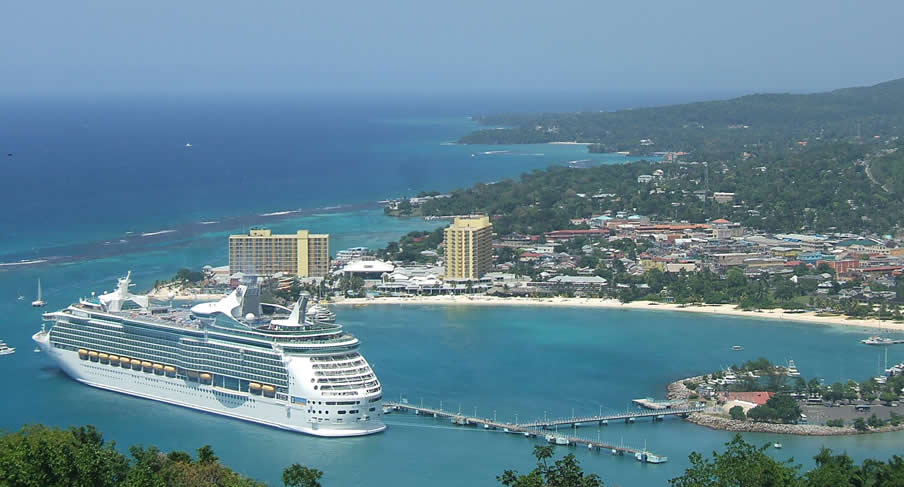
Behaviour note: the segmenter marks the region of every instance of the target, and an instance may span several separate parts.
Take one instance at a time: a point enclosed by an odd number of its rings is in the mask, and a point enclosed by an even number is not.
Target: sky
[[[546,1],[524,0],[406,0],[258,1],[206,0],[137,2],[117,0],[0,1],[0,94],[143,93],[445,93],[711,91],[754,92],[779,91],[813,91],[872,84],[904,76],[903,31],[904,2],[893,0],[858,2],[846,0],[719,1],[701,0]]]

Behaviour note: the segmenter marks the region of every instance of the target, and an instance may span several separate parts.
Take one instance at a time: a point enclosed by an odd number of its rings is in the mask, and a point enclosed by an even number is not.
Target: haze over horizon
[[[481,2],[466,0],[444,6],[411,0],[382,2],[250,3],[200,1],[181,4],[137,4],[100,0],[87,2],[8,3],[3,7],[5,22],[0,34],[0,58],[4,59],[0,88],[4,95],[131,94],[154,93],[440,93],[697,92],[740,93],[774,91],[808,92],[874,84],[904,76],[904,61],[897,51],[903,40],[897,21],[904,16],[903,3],[883,0],[865,5],[841,1],[758,2],[743,5],[730,2],[705,1],[692,5],[664,0],[637,2]]]

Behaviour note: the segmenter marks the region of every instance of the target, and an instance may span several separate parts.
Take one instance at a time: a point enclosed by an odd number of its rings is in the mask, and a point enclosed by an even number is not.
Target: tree
[[[282,476],[283,483],[288,487],[322,487],[318,480],[322,477],[323,472],[319,470],[303,466],[297,463],[295,463],[284,469]]]
[[[113,443],[106,444],[100,433],[90,426],[65,430],[38,425],[23,426],[18,432],[0,436],[0,484],[5,485],[29,487],[56,486],[117,486],[124,480],[128,471],[128,463],[125,457],[116,450]]]
[[[730,417],[735,420],[742,421],[746,420],[746,415],[743,409],[743,407],[739,406],[735,406],[729,409],[729,413]]]
[[[549,460],[553,455],[553,446],[535,446],[534,455],[537,460],[537,467],[528,474],[520,475],[517,471],[507,470],[496,479],[503,485],[513,487],[604,487],[601,479],[595,474],[585,475],[578,463],[574,454],[569,454],[549,465]]]
[[[892,402],[898,401],[899,396],[892,392],[886,391],[879,394],[879,400],[886,404],[884,405],[890,406]]]
[[[866,422],[862,417],[857,417],[859,418],[856,418],[853,424],[854,428],[858,431],[863,432],[868,430],[869,429]]]
[[[744,441],[741,435],[737,434],[727,445],[726,451],[722,454],[714,452],[712,460],[705,459],[696,451],[689,456],[691,465],[682,476],[671,479],[669,482],[672,487],[719,487],[723,486],[764,487],[798,486],[798,467],[792,466],[791,461],[781,462],[774,459],[765,453],[768,445],[759,448]]]
[[[208,445],[205,445],[197,450],[198,454],[198,462],[202,464],[216,463],[218,461],[218,457],[214,453],[212,448]]]

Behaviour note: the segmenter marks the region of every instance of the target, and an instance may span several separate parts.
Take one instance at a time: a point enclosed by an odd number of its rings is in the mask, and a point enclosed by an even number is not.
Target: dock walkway
[[[428,407],[418,406],[402,402],[402,403],[388,401],[383,404],[384,410],[401,411],[410,411],[420,415],[451,419],[454,424],[464,426],[482,426],[486,429],[492,429],[501,430],[508,433],[520,434],[526,437],[544,437],[548,442],[561,445],[584,446],[591,450],[607,451],[614,455],[630,455],[636,458],[639,452],[644,459],[651,458],[659,459],[658,463],[666,462],[666,457],[654,455],[647,450],[623,445],[612,445],[601,441],[563,434],[552,434],[545,432],[530,424],[523,424],[507,423],[487,418],[471,417],[463,415],[459,412],[452,412]]]
[[[600,424],[606,424],[610,421],[616,421],[623,420],[626,422],[632,422],[637,419],[652,417],[654,421],[663,419],[666,416],[680,416],[685,417],[693,413],[706,411],[706,406],[694,406],[674,409],[668,409],[649,411],[628,411],[624,413],[579,417],[569,417],[539,421],[527,423],[521,423],[520,426],[531,428],[547,428],[557,426],[568,425],[573,426],[578,424],[596,422]]]

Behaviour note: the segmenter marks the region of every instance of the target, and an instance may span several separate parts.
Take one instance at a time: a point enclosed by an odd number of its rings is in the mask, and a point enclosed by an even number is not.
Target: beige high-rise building
[[[468,218],[455,218],[454,223],[445,229],[444,233],[445,251],[445,278],[452,280],[476,280],[490,270],[492,258],[492,225],[487,216]]]
[[[311,234],[306,230],[300,230],[295,234],[272,234],[269,229],[252,229],[248,235],[230,235],[229,240],[229,259],[230,273],[242,272],[246,274],[267,276],[279,273],[295,274],[300,277],[323,277],[328,274],[330,261],[329,252],[329,234]]]

